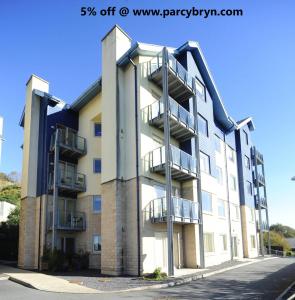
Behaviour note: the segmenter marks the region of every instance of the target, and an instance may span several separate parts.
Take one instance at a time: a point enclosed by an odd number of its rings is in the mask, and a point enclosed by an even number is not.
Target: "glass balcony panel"
[[[176,74],[177,72],[177,62],[175,58],[175,57],[170,54],[168,56],[168,60],[169,66]]]
[[[192,211],[191,209],[192,213],[192,218],[194,221],[199,219],[198,214],[199,216],[198,209],[198,203],[194,202],[192,202]]]
[[[177,73],[180,79],[184,81],[182,82],[186,82],[187,80],[187,72],[185,68],[178,62],[177,63]]]
[[[189,114],[187,110],[180,105],[179,106],[179,115],[180,121],[187,125],[188,123],[188,116]]]
[[[181,151],[176,147],[171,145],[171,157],[172,163],[180,167],[181,165]]]
[[[181,158],[181,167],[187,170],[190,170],[190,156],[186,153],[183,151],[180,152]]]
[[[189,200],[182,199],[183,209],[183,218],[188,219],[190,219],[191,203],[191,201]]]
[[[155,149],[152,153],[152,167],[155,167],[163,164],[164,162],[165,164],[165,148],[163,147],[162,147]]]
[[[182,216],[182,206],[181,199],[176,197],[171,198],[173,199],[173,213],[174,217],[176,217],[181,218]]]
[[[176,101],[175,101],[171,98],[169,98],[170,110],[171,114],[175,117],[178,118],[178,106],[179,106]]]

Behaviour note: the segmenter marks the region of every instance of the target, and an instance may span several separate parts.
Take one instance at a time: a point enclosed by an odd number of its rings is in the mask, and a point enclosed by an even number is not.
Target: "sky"
[[[252,115],[256,127],[252,137],[257,147],[264,155],[270,219],[270,223],[281,223],[295,227],[295,182],[289,179],[295,175],[295,139],[294,126],[295,98],[293,89],[295,85],[295,20],[294,16],[295,0],[278,1],[274,0],[197,0],[193,1],[169,0],[156,1],[122,0],[113,1],[101,0],[53,0],[49,1],[35,0],[1,0],[0,12],[0,113],[4,118],[4,141],[0,172],[21,171],[22,153],[20,147],[23,142],[23,130],[18,126],[25,99],[25,85],[32,72],[50,82],[50,93],[71,104],[100,74],[101,64],[101,38],[116,22],[136,41],[177,47],[188,40],[197,40],[201,46],[227,110],[234,119],[238,120]],[[110,6],[134,8],[190,8],[194,6],[198,8],[234,8],[243,9],[243,17],[210,17],[206,19],[199,17],[170,17],[165,19],[158,17],[80,16],[80,10],[82,6],[96,7],[96,10]]]

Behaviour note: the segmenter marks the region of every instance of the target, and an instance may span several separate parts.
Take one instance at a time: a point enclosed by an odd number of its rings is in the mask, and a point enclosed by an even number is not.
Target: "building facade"
[[[24,128],[22,189],[20,229],[19,267],[34,269],[40,268],[40,259],[45,248],[57,248],[67,252],[90,252],[90,267],[100,269],[102,273],[114,275],[124,274],[135,275],[154,271],[157,266],[171,274],[179,268],[198,268],[218,264],[232,259],[257,256],[264,253],[263,232],[268,230],[268,218],[263,159],[254,146],[250,136],[255,127],[250,117],[236,123],[227,113],[199,45],[195,42],[188,42],[178,48],[173,48],[132,42],[129,36],[118,26],[114,26],[102,40],[102,76],[96,81],[70,105],[50,94],[48,82],[32,74],[27,84],[25,109],[20,123]]]

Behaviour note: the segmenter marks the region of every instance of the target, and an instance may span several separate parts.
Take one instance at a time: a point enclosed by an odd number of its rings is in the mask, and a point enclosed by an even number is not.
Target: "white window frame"
[[[218,184],[223,185],[223,169],[221,167],[217,166],[216,165],[216,170],[218,175],[217,176],[217,180]]]
[[[200,151],[200,170],[205,173],[210,174],[211,174],[210,161],[210,156]]]
[[[94,209],[94,205],[95,197],[99,197],[100,199],[100,204],[102,201],[101,195],[93,195],[92,198],[92,212],[96,214],[101,213],[101,208],[100,210],[96,210]],[[101,207],[101,204],[100,205]]]
[[[204,233],[204,249],[205,253],[214,253],[215,251],[215,250],[214,233],[212,232],[208,232]]]
[[[236,176],[235,176],[231,174],[230,177],[230,188],[232,191],[236,191],[237,189],[237,187]]]
[[[220,235],[222,248],[222,252],[224,252],[228,251],[228,244],[227,235],[223,233],[221,234]]]
[[[93,234],[92,239],[92,252],[98,254],[96,253],[101,253],[101,250],[96,250],[94,249],[95,241],[94,242],[95,237],[99,237],[100,243],[101,246],[101,235],[99,234]]]
[[[226,208],[225,201],[221,199],[218,199],[217,208],[218,217],[221,218],[226,218]],[[221,207],[220,203],[221,205],[221,203],[224,210],[224,214],[220,214],[219,212],[219,208]]]

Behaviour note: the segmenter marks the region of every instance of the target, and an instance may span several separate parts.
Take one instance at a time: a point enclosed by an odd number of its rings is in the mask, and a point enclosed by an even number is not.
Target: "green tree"
[[[13,184],[15,185],[11,185],[3,187],[0,191],[0,201],[6,201],[10,203],[15,205],[19,205],[21,195],[20,186]]]
[[[6,222],[9,225],[18,225],[19,223],[20,211],[20,207],[18,206],[16,206],[12,212],[11,210],[11,212],[8,216],[8,218]]]
[[[270,230],[278,233],[286,238],[291,238],[295,237],[295,229],[291,227],[283,225],[279,223],[278,223],[270,226]]]
[[[289,251],[291,248],[288,242],[283,235],[282,235],[275,231],[270,231],[270,236],[271,246],[277,246],[282,247],[284,251]],[[264,233],[264,244],[267,245],[268,241],[268,233]]]

